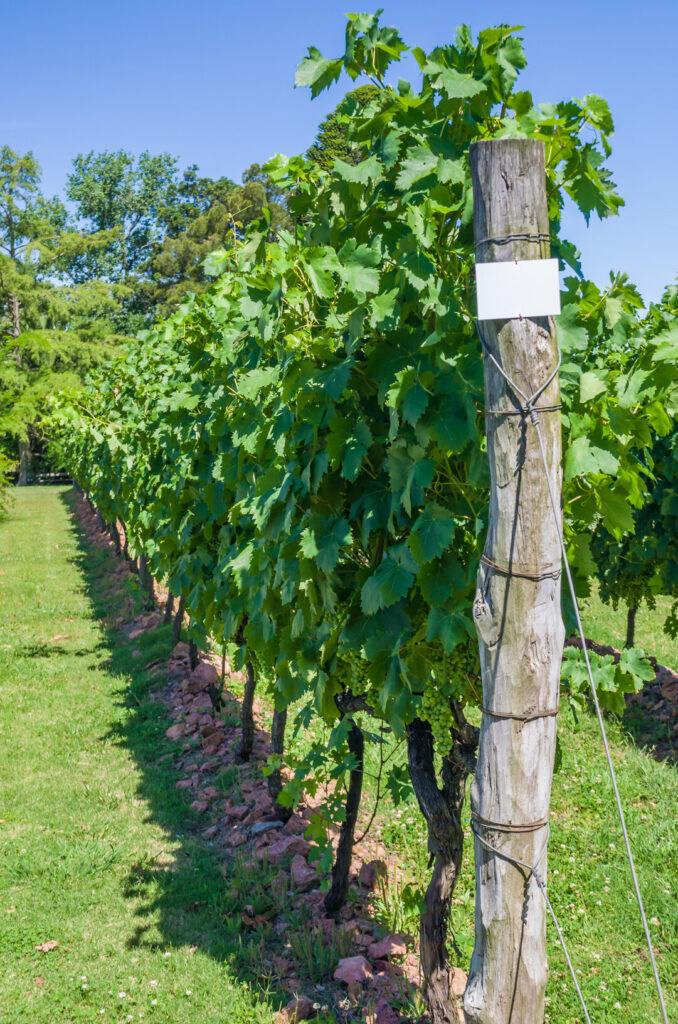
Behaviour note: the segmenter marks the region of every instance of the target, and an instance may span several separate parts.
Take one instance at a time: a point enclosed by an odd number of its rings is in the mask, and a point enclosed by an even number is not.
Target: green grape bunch
[[[451,703],[456,694],[463,693],[476,660],[476,644],[470,640],[456,646],[450,654],[441,651],[436,661],[431,662],[432,670],[426,677],[421,703],[421,717],[431,725],[436,748],[444,757],[451,747],[454,718]]]

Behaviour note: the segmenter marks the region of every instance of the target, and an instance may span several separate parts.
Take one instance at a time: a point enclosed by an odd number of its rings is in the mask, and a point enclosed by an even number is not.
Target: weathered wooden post
[[[480,647],[484,705],[477,769],[471,792],[476,872],[475,944],[464,1001],[467,1024],[535,1024],[542,1021],[547,971],[545,940],[546,906],[532,874],[513,861],[535,866],[545,880],[549,806],[555,750],[560,669],[564,636],[560,600],[561,553],[556,525],[550,505],[546,472],[533,423],[519,411],[526,403],[498,371],[487,350],[521,391],[531,398],[558,365],[555,328],[552,318],[483,321],[486,426],[491,487],[489,527],[473,609]],[[543,143],[510,139],[474,143],[470,154],[474,194],[474,227],[477,262],[544,259],[549,255]],[[536,401],[549,474],[558,500],[561,494],[561,433],[557,376]]]

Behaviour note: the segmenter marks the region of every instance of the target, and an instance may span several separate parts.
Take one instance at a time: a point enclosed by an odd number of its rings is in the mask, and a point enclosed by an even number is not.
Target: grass
[[[0,526],[0,899],[0,1024],[153,1021],[177,1024],[269,1024],[273,1008],[243,979],[238,957],[239,936],[224,930],[226,888],[218,865],[199,841],[186,801],[177,793],[171,760],[159,760],[166,750],[164,711],[148,698],[151,680],[141,667],[167,651],[168,637],[162,628],[129,644],[110,645],[103,618],[111,616],[116,596],[110,586],[113,563],[108,553],[86,551],[64,505],[64,488],[28,488],[18,491],[12,517]],[[51,939],[60,945],[49,953],[34,947]],[[136,597],[132,592],[122,595],[130,611]]]
[[[133,590],[120,594],[111,577],[117,563],[108,552],[90,550],[68,516],[64,489],[38,488],[19,491],[11,519],[0,527],[0,869],[0,1024],[67,1024],[71,1022],[156,1020],[159,1024],[268,1023],[280,1002],[268,956],[276,937],[269,921],[243,933],[240,914],[243,891],[256,914],[275,916],[288,898],[265,863],[256,877],[238,859],[226,878],[187,805],[188,799],[178,791],[165,710],[152,696],[153,680],[143,667],[168,651],[167,629],[160,628],[129,643],[115,631],[118,614],[131,614],[136,598]],[[595,1024],[659,1023],[659,1014],[595,720],[584,715],[577,726],[565,714],[560,725],[561,767],[555,778],[549,855],[550,895],[559,916]],[[639,750],[621,724],[610,719],[610,738],[671,1017],[678,1018],[674,979],[678,977],[676,769]],[[383,926],[417,930],[417,898],[428,877],[425,825],[411,800],[395,809],[384,802],[371,833],[396,860],[387,886],[377,891],[372,909]],[[561,952],[549,927],[550,979],[547,1012],[549,1024],[574,1024],[582,1019]],[[458,965],[466,969],[473,941],[473,866],[470,840],[452,912]],[[297,942],[308,980],[320,977],[339,952],[310,941],[312,926],[290,914],[292,945]],[[583,610],[587,635],[619,647],[625,631],[625,614],[604,608],[594,595]],[[662,614],[639,615],[637,643],[669,665],[678,666],[678,647],[661,635]],[[364,809],[372,810],[378,758],[369,744]],[[239,771],[230,767],[215,775],[218,789],[238,789]],[[51,939],[60,945],[44,954],[33,947]]]

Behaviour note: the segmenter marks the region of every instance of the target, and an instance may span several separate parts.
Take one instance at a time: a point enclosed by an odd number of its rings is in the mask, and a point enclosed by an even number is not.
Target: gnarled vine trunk
[[[148,609],[153,608],[155,601],[154,582],[148,566],[148,561],[145,554],[141,553],[139,560],[139,571],[140,585],[142,592],[142,598],[144,606]]]
[[[625,645],[626,648],[633,648],[635,637],[635,628],[636,624],[637,606],[632,606],[628,608],[627,617],[627,627]]]
[[[477,743],[477,731],[464,722],[456,734],[449,756],[443,759],[441,787],[438,783],[435,769],[433,736],[429,722],[415,719],[407,728],[408,763],[411,781],[422,813],[427,823],[429,850],[433,863],[433,873],[426,892],[426,910],[420,918],[420,957],[426,997],[433,1024],[458,1024],[458,1016],[452,991],[453,969],[449,961],[447,944],[451,899],[461,870],[463,851],[463,830],[461,818],[467,778],[474,768]]]
[[[120,537],[116,522],[112,521],[109,525],[109,535],[114,547],[117,556],[121,555],[121,546]]]
[[[353,721],[348,732],[347,741],[349,751],[356,762],[349,774],[349,783],[345,806],[345,816],[341,826],[340,835],[332,873],[331,887],[324,901],[325,910],[329,914],[336,914],[345,902],[348,894],[349,878],[356,824],[361,800],[364,768],[364,736],[359,726]]]
[[[278,803],[283,784],[281,768],[274,768],[268,776],[267,781],[268,792],[274,804],[275,812],[281,820],[286,821],[291,817],[292,808],[284,806]],[[274,709],[271,728],[271,748],[273,754],[282,757],[284,750],[284,742],[287,719],[287,709]]]
[[[172,629],[172,634],[171,638],[173,647],[175,647],[180,641],[184,616],[185,602],[185,596],[181,594],[178,604],[177,610],[173,620]]]
[[[255,674],[252,663],[248,661],[245,666],[246,672],[246,679],[241,710],[241,738],[237,753],[238,758],[243,761],[249,761],[253,749],[254,739],[254,727],[253,706],[256,684]]]

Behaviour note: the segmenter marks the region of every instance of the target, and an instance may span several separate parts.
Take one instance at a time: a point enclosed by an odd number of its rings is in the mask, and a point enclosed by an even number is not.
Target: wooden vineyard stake
[[[467,1024],[534,1024],[543,1020],[546,979],[546,904],[531,872],[514,861],[537,866],[541,878],[546,878],[546,843],[556,739],[556,716],[564,633],[561,612],[561,554],[557,527],[550,504],[547,478],[535,430],[519,392],[512,390],[491,356],[524,394],[531,397],[548,380],[558,363],[555,327],[551,317],[483,321],[480,326],[484,343],[485,410],[490,480],[490,510],[488,534],[478,578],[474,615],[480,648],[484,704],[477,769],[471,792],[476,872],[475,944],[464,1001]],[[547,259],[549,254],[543,143],[531,140],[508,139],[475,143],[470,153],[474,195],[474,227],[477,262]],[[547,466],[559,506],[561,497],[561,435],[558,375],[535,402],[545,444]]]

